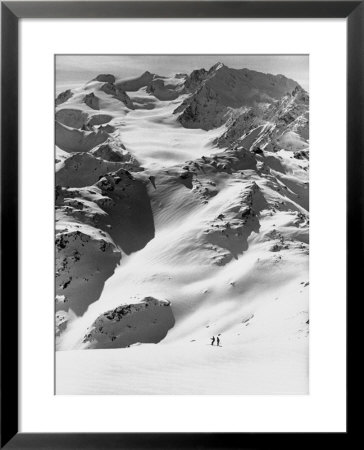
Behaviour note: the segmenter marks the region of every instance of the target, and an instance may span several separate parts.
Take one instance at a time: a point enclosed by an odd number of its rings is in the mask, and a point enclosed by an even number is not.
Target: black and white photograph
[[[195,55],[128,55],[56,54],[55,61],[55,394],[60,395],[198,395],[233,394],[244,395],[309,394],[309,56],[304,54],[288,55]]]

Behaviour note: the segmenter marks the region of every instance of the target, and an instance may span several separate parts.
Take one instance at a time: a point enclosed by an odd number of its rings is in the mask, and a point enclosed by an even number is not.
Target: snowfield
[[[123,80],[112,74],[101,74],[81,87],[65,89],[56,100],[56,394],[308,394],[309,274],[309,95],[294,80],[244,69],[239,70],[216,64],[211,69],[165,77],[147,72],[134,79]],[[211,346],[211,337],[220,335],[221,347]]]

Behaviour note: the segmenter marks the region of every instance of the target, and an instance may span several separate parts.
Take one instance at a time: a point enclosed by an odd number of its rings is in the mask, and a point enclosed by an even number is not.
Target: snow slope
[[[57,98],[56,117],[56,239],[56,347],[56,391],[60,394],[239,394],[308,393],[308,332],[309,174],[308,94],[293,80],[242,69],[238,71],[216,63],[208,72],[203,69],[167,78],[147,72],[135,79],[121,80],[110,74],[101,74],[84,86],[61,93]],[[210,346],[210,337],[220,335],[221,347]],[[92,94],[98,104],[84,100]]]

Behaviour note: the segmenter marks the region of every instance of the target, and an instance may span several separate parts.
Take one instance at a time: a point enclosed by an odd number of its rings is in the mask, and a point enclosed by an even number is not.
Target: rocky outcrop
[[[261,114],[258,108],[248,108],[241,113],[241,114],[227,122],[227,128],[225,132],[220,136],[214,140],[214,144],[219,147],[226,147],[236,142],[243,136],[249,133],[253,129],[262,124]]]
[[[113,273],[121,258],[121,252],[110,235],[111,229],[107,219],[107,211],[115,205],[110,197],[101,193],[100,189],[95,186],[89,186],[85,188],[67,188],[57,185],[55,199],[56,207],[56,328],[56,334],[60,337],[74,317],[83,315],[89,305],[99,299],[105,282]]]
[[[309,151],[307,150],[302,150],[294,152],[294,158],[303,160],[304,159],[308,160],[309,158]]]
[[[111,74],[100,74],[96,77],[96,81],[110,83],[115,83],[115,76]]]
[[[120,169],[115,172],[104,175],[93,186],[82,188],[66,188],[58,185],[56,191],[57,220],[76,221],[93,226],[109,235],[114,243],[126,253],[129,254],[142,248],[155,236],[154,221],[150,201],[146,187],[149,180],[144,181],[136,179],[131,173],[124,169]],[[125,163],[108,163],[120,165]]]
[[[207,78],[208,73],[205,69],[201,69],[193,70],[190,75],[187,76],[185,81],[184,86],[186,92],[193,92],[198,88],[200,87],[203,81]]]
[[[55,137],[56,145],[61,149],[65,151],[70,153],[75,152],[86,152],[90,150],[96,146],[104,142],[109,138],[109,134],[105,131],[99,128],[97,131],[86,131],[69,127],[56,122],[55,131]]]
[[[104,208],[108,215],[103,219],[103,223],[109,227],[111,235],[115,243],[127,254],[137,251],[144,247],[154,236],[155,231],[153,213],[151,207],[150,199],[146,187],[147,181],[137,179],[137,174],[132,174],[128,171],[124,169],[120,169],[116,172],[107,174],[94,185],[101,190],[102,194],[112,199],[114,205]]]
[[[118,162],[122,163],[121,167],[129,171],[135,172],[142,171],[143,169],[137,159],[130,154],[121,143],[119,144],[110,141],[102,144],[90,151],[91,154],[106,161],[114,162]]]
[[[121,89],[123,91],[130,91],[132,92],[137,91],[143,87],[146,87],[151,83],[155,76],[156,75],[149,72],[150,71],[145,71],[141,76],[120,81],[116,83],[117,88]]]
[[[124,161],[124,156],[123,152],[125,151],[125,146],[122,145],[118,147],[111,144],[111,143],[107,142],[105,143],[100,145],[93,149],[90,153],[99,158],[101,158],[107,161],[117,162],[121,162]]]
[[[122,348],[139,343],[158,343],[166,336],[168,332],[174,325],[175,321],[170,302],[166,300],[159,300],[153,297],[145,297],[137,303],[132,303],[124,304],[99,316],[89,329],[84,337],[83,341],[88,348]]]
[[[233,258],[237,259],[239,255],[248,249],[248,238],[252,232],[259,232],[260,225],[258,216],[260,211],[267,207],[267,203],[258,185],[254,182],[247,182],[239,194],[227,203],[222,210],[218,211],[214,220],[208,223],[204,231],[205,248],[211,251],[213,264],[222,265],[227,263]]]
[[[59,337],[64,330],[66,329],[68,322],[69,318],[69,314],[67,312],[63,311],[58,311],[56,312],[55,323],[55,331],[56,337]],[[56,304],[61,302],[62,304],[65,300],[65,298],[66,297],[57,295],[56,298]]]
[[[113,118],[113,117],[107,114],[93,114],[89,119],[87,125],[90,127],[94,127],[100,125],[104,125],[110,122]]]
[[[308,147],[309,132],[308,128],[309,124],[309,96],[302,88],[296,87],[291,94],[287,94],[283,98],[268,105],[256,106],[249,108],[236,117],[227,122],[227,128],[225,132],[214,141],[215,145],[222,147],[227,147],[235,143],[239,143],[249,150],[255,151],[258,149],[272,151],[277,151],[282,149],[296,151],[304,149]]]
[[[113,172],[125,166],[122,162],[116,162],[106,161],[91,154],[86,152],[82,152],[80,153],[73,153],[70,157],[66,159],[60,167],[58,167],[56,174],[56,184],[61,186],[70,187],[78,187],[89,186],[97,182],[100,177],[109,172]]]
[[[56,97],[55,104],[57,106],[63,103],[64,103],[72,97],[73,95],[72,91],[69,89],[61,93]]]
[[[124,80],[116,83],[116,87],[124,91],[128,91],[132,92],[137,91],[142,88],[145,88],[147,92],[162,101],[173,100],[179,96],[183,88],[184,76],[169,78],[150,73],[151,72],[145,71],[140,77]]]
[[[89,120],[89,114],[86,112],[79,109],[63,108],[64,109],[59,109],[56,113],[55,117],[57,122],[68,127],[81,129]]]
[[[165,79],[161,77],[162,78],[157,78],[152,80],[148,85],[146,91],[154,96],[158,99],[162,101],[172,100],[176,99],[179,95],[178,89],[177,91],[174,85],[168,85],[168,83]]]
[[[229,112],[225,106],[220,103],[218,93],[211,87],[207,85],[203,85],[192,98],[186,99],[174,112],[175,114],[182,111],[177,120],[186,128],[200,128],[204,130],[209,130],[221,126],[229,117]]]
[[[118,87],[112,83],[109,82],[102,85],[101,90],[107,94],[112,96],[123,103],[130,109],[134,109],[134,106],[132,101],[125,91]]]
[[[98,97],[96,97],[94,93],[89,93],[91,94],[86,94],[83,100],[84,103],[91,108],[95,110],[99,110],[100,108],[100,101]]]
[[[68,212],[60,210],[58,215],[59,219],[56,225],[56,295],[63,297],[63,302],[56,301],[56,311],[67,311],[71,310],[77,315],[82,315],[90,304],[98,299],[102,291],[104,283],[112,274],[116,265],[120,260],[121,254],[108,234],[96,228],[71,218],[73,209],[78,208],[69,206]]]
[[[220,172],[221,173],[231,173],[246,170],[255,170],[257,166],[257,161],[255,156],[240,145],[236,145],[223,152],[217,153],[211,156],[204,156],[193,161],[187,161],[181,170],[183,170],[182,175],[186,178],[188,173],[195,174],[200,173],[207,174]]]
[[[78,109],[63,108],[56,111],[56,121],[61,124],[71,128],[81,129],[85,131],[92,131],[94,127],[108,123],[112,120],[112,116],[105,114],[91,114],[82,110]]]

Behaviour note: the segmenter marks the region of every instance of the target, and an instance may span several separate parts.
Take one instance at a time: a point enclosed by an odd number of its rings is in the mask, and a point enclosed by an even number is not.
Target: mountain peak
[[[229,68],[226,65],[220,62],[218,62],[212,66],[209,70],[209,73],[214,72],[215,70],[215,72],[223,68]]]
[[[100,82],[108,82],[112,84],[115,83],[115,76],[111,74],[99,74],[95,79]]]

